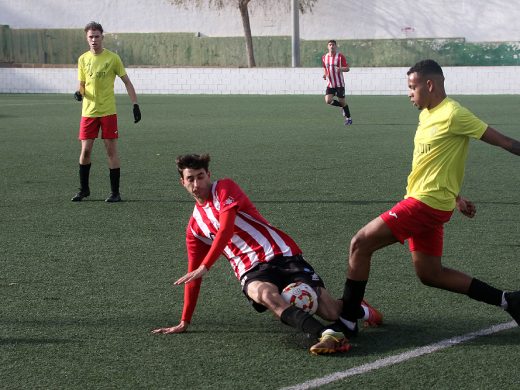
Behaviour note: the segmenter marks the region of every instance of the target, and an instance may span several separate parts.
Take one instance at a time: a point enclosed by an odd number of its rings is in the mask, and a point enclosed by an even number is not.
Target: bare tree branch
[[[187,8],[191,6],[198,8],[202,8],[206,6],[220,10],[226,7],[230,7],[234,8],[238,7],[241,15],[244,32],[246,49],[249,67],[256,67],[255,60],[249,13],[249,5],[252,0],[168,0],[169,3],[176,6],[183,6]],[[277,9],[281,6],[288,10],[290,9],[290,1],[288,0],[283,1],[275,0],[261,0],[257,2],[254,2],[255,8],[260,7],[264,9],[264,12],[271,12]],[[304,13],[307,11],[312,12],[312,9],[319,0],[299,0],[299,4],[300,12]]]

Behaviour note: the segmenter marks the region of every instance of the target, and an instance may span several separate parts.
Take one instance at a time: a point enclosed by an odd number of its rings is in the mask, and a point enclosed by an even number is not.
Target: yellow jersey
[[[450,211],[454,209],[456,204],[455,200],[459,193],[462,185],[470,138],[480,139],[488,126],[468,110],[455,101],[446,97],[440,104],[432,109],[423,109],[420,114],[418,127],[415,135],[412,170],[408,177],[407,192],[405,198],[412,197],[438,210]]]
[[[99,117],[116,114],[116,104],[114,90],[114,81],[116,76],[123,77],[126,73],[124,66],[119,56],[115,53],[103,48],[103,52],[99,54],[94,54],[89,51],[80,56],[78,60],[78,80],[85,83],[85,92],[82,107],[82,116],[87,117]]]

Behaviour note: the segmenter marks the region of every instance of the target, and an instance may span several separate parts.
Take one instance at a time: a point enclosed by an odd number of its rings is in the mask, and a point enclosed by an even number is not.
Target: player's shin
[[[502,306],[503,291],[497,289],[473,277],[467,295],[471,298],[475,300],[480,301],[496,306]]]
[[[363,299],[365,292],[367,281],[357,281],[347,278],[344,288],[343,297],[343,308],[341,314],[342,318],[351,322],[356,322],[360,318],[364,317],[364,311],[361,306],[361,303]]]
[[[90,192],[89,185],[89,176],[91,165],[91,163],[87,164],[80,164],[79,167],[80,188],[80,191],[84,193],[88,193]]]
[[[325,326],[311,315],[296,307],[291,305],[281,313],[280,320],[285,324],[293,327],[305,333],[311,334],[319,338],[321,334],[325,328]]]
[[[109,177],[110,177],[111,190],[112,194],[119,194],[120,178],[120,168],[113,168],[115,169],[110,169]]]

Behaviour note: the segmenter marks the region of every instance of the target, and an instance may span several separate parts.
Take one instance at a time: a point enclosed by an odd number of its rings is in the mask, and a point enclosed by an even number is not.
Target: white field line
[[[435,352],[459,344],[472,340],[479,337],[492,334],[518,326],[514,320],[510,322],[496,325],[491,327],[463,335],[440,341],[436,343],[432,344],[402,353],[377,360],[371,363],[364,364],[360,366],[351,368],[345,371],[333,373],[323,377],[314,379],[303,383],[288,387],[283,388],[280,390],[300,390],[316,388],[330,383],[350,377],[386,367],[403,362],[408,360]]]

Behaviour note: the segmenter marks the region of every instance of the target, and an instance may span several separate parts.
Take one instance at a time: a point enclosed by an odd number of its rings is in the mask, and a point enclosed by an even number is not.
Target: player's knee
[[[423,285],[431,287],[436,287],[438,284],[438,280],[437,276],[433,273],[424,271],[419,269],[415,270],[417,276]]]
[[[350,246],[350,252],[351,256],[364,251],[366,250],[366,236],[362,233],[364,232],[360,231],[351,239]]]
[[[85,160],[85,159],[89,159],[91,158],[92,150],[90,149],[83,149],[81,152],[81,158]]]

